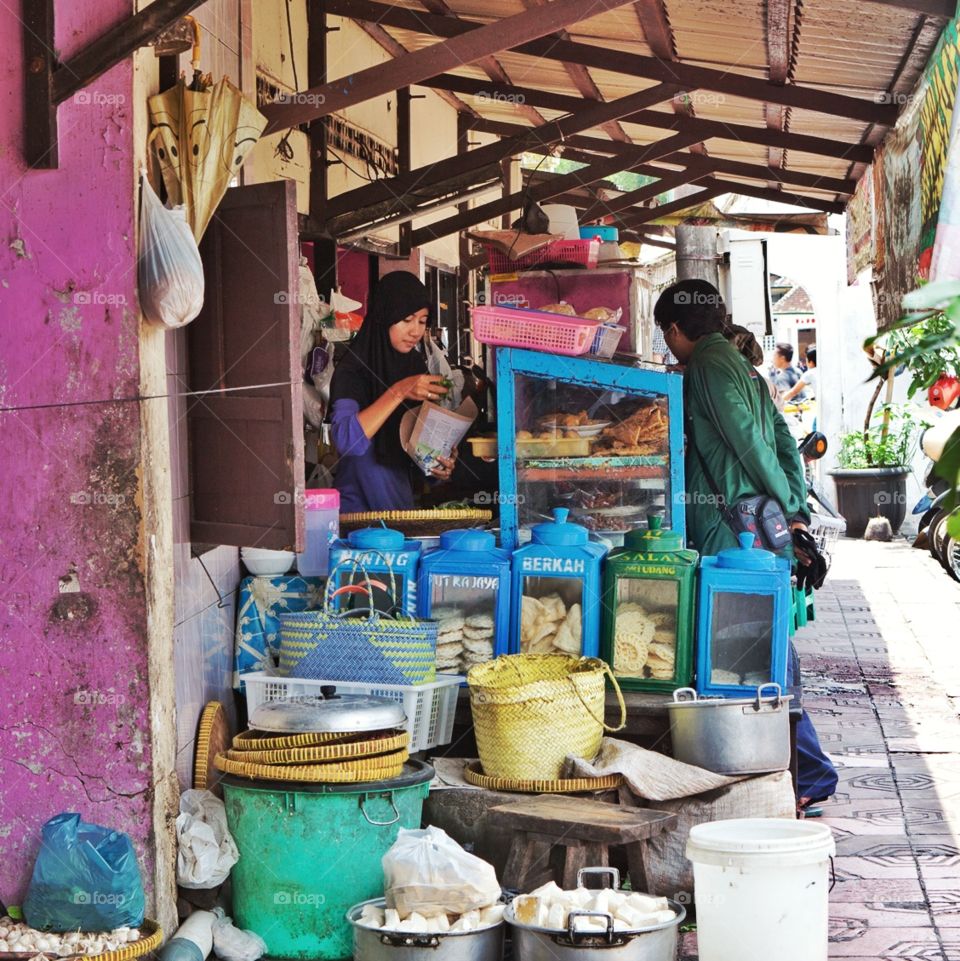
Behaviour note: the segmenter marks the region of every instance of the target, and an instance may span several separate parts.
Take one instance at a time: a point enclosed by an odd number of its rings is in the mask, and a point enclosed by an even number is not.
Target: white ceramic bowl
[[[291,551],[270,550],[255,548],[241,548],[241,559],[250,573],[257,576],[275,576],[287,573],[293,565],[296,559],[296,554]]]

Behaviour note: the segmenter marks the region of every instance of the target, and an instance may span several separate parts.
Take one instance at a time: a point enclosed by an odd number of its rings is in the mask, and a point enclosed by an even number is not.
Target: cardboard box
[[[403,447],[425,475],[429,475],[433,469],[438,466],[440,457],[448,458],[463,438],[478,415],[478,409],[469,397],[455,410],[449,410],[431,402],[423,402],[419,408],[408,411],[402,418],[400,426],[400,437]]]

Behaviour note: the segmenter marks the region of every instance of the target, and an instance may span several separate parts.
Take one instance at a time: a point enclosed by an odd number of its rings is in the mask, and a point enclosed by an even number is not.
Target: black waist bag
[[[775,553],[781,553],[792,541],[792,534],[781,506],[775,499],[764,495],[756,495],[742,500],[723,510],[724,519],[736,535],[746,532],[752,533],[762,547]]]

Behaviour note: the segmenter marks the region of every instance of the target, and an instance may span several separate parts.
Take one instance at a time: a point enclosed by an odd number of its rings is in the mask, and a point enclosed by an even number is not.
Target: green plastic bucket
[[[422,761],[410,760],[400,776],[385,781],[337,785],[255,781],[227,775],[222,779],[228,824],[241,856],[231,873],[234,920],[239,927],[257,932],[266,942],[270,957],[330,961],[352,957],[353,933],[345,917],[347,910],[358,902],[383,896],[384,883],[381,859],[397,837],[400,828],[419,828],[434,769]]]

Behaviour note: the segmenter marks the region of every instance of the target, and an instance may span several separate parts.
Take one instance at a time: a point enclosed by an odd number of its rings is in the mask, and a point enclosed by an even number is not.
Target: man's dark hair
[[[675,323],[686,337],[692,341],[711,333],[723,332],[726,327],[726,307],[720,294],[714,286],[703,280],[689,279],[671,285],[662,292],[654,308],[655,323],[662,329],[667,329]]]
[[[783,357],[789,364],[792,361],[794,353],[792,345],[785,342],[776,343],[776,353]]]
[[[805,355],[808,363],[812,362],[813,364],[817,364],[817,356],[816,345],[814,344],[809,346],[806,350]]]

